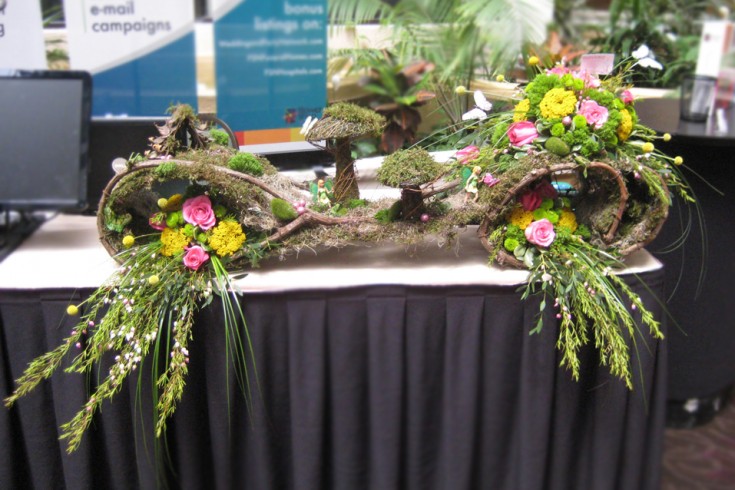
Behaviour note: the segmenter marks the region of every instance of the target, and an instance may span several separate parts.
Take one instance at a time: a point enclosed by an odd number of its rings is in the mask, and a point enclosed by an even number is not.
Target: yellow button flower
[[[79,314],[79,308],[75,305],[69,305],[66,310],[66,313],[70,316],[75,316]]]
[[[128,248],[132,247],[135,242],[135,237],[131,235],[127,235],[123,237],[122,241],[123,247],[124,245],[127,249]]]
[[[538,64],[540,60],[537,56],[530,56],[528,60],[528,65],[533,66],[539,65]]]
[[[552,88],[546,93],[539,106],[542,117],[546,119],[559,118],[572,114],[575,110],[577,102],[577,97],[573,92],[562,88]]]
[[[633,128],[633,122],[632,117],[627,109],[624,109],[620,111],[621,118],[620,123],[617,129],[617,135],[620,141],[622,142],[627,140],[631,133]]]
[[[516,122],[523,121],[527,119],[527,113],[530,108],[530,99],[523,99],[515,106],[513,116],[513,121]]]
[[[516,206],[512,211],[509,218],[510,223],[518,227],[522,230],[524,230],[529,226],[533,220],[533,213],[525,210],[522,206]]]

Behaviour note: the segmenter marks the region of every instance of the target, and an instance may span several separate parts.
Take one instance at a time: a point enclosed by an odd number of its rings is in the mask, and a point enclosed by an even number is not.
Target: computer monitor
[[[80,71],[6,70],[0,72],[0,210],[59,210],[80,208],[86,205],[89,133],[92,81],[90,74]]]

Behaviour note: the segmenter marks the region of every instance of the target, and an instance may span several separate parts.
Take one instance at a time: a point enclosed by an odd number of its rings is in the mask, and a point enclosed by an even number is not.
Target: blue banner
[[[299,128],[308,115],[319,116],[326,103],[327,12],[326,0],[256,1],[243,0],[225,8],[225,12],[215,12],[214,32],[217,100],[217,114],[237,132],[245,131]],[[284,142],[292,140],[293,131],[271,131],[269,135],[280,134]],[[270,140],[253,142],[274,142]]]
[[[194,34],[191,33],[151,53],[118,66],[95,74],[93,78],[93,114],[96,115],[159,116],[165,115],[170,106],[181,103],[186,103],[197,109],[196,76],[196,67],[194,61]]]
[[[64,4],[68,35],[71,68],[89,71],[93,76],[93,115],[163,116],[171,105],[185,103],[197,109],[197,91],[193,1],[159,0],[152,2],[141,0],[122,0],[114,4],[107,0],[66,0]]]

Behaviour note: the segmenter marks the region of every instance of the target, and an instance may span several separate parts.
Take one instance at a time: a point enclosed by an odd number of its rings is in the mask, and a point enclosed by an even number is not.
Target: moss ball
[[[417,185],[432,181],[441,175],[444,170],[444,166],[436,162],[433,158],[426,150],[419,148],[414,148],[410,149],[397,151],[386,157],[383,163],[377,173],[378,180],[385,185],[393,187],[398,187],[403,184]]]
[[[228,162],[228,167],[233,170],[243,173],[249,174],[257,177],[263,175],[264,171],[263,166],[258,158],[251,153],[241,152],[233,156]]]
[[[271,200],[271,210],[274,216],[278,219],[282,221],[291,221],[298,217],[298,213],[294,207],[291,204],[284,200],[279,198],[275,198]]]
[[[554,154],[562,157],[568,155],[571,151],[569,147],[560,137],[553,136],[548,138],[544,145],[545,149]]]

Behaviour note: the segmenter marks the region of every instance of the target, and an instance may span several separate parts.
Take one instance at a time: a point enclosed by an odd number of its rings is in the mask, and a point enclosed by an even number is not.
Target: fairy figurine
[[[479,197],[478,189],[479,175],[481,171],[481,167],[477,166],[474,166],[471,173],[468,177],[464,187],[465,193],[464,203],[466,203],[469,197],[473,195],[473,202],[477,201]]]

